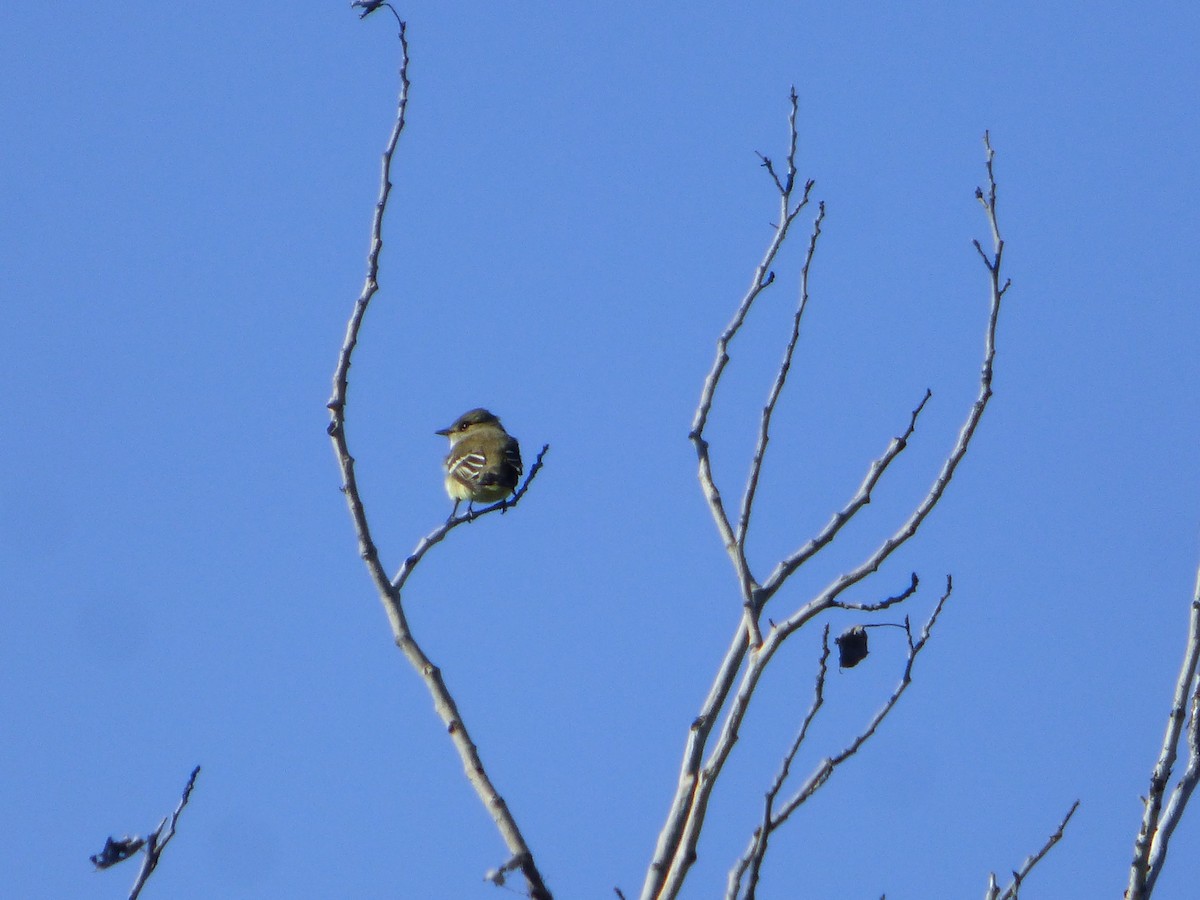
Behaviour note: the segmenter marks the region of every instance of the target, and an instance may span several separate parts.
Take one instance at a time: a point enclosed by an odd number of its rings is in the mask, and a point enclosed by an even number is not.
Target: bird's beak
[[[436,435],[447,436],[450,434],[451,430],[450,428],[444,428],[434,432]]]

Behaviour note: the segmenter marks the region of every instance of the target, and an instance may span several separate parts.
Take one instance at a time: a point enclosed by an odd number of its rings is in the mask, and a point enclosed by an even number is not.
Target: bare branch
[[[993,872],[989,877],[989,885],[985,895],[985,900],[1018,900],[1020,888],[1024,880],[1038,863],[1043,859],[1053,846],[1063,838],[1066,826],[1079,806],[1077,799],[1073,804],[1055,832],[1050,836],[1038,852],[1026,859],[1020,870],[1013,872],[1013,879],[1005,889],[1000,889]]]
[[[677,894],[696,855],[696,849],[713,788],[738,738],[739,731],[762,674],[776,652],[789,635],[776,628],[770,632],[761,648],[750,656],[737,691],[732,700],[719,736],[697,779],[690,812],[684,827],[680,845],[663,890],[663,896],[672,897]],[[915,644],[910,640],[910,658],[900,685],[890,699],[859,736],[841,753],[825,762],[776,817],[781,822],[827,781],[838,764],[856,752],[873,734],[906,689],[911,677],[912,662],[923,647],[938,616],[951,591],[952,583],[948,576],[946,590],[922,632],[922,636]]]
[[[796,740],[785,760],[785,764],[768,794],[768,806],[763,820],[742,857],[731,873],[730,884],[739,868],[749,869],[751,876],[746,892],[740,895],[747,900],[752,900],[768,837],[827,782],[837,769],[860,749],[873,735],[901,698],[912,681],[912,672],[917,657],[928,641],[934,626],[952,592],[952,578],[947,576],[946,588],[924,626],[918,639],[914,641],[908,619],[904,624],[909,646],[906,662],[900,681],[889,697],[863,729],[839,752],[821,761],[817,768],[780,808],[778,812],[773,811],[774,802],[810,723],[807,717]],[[762,653],[755,655],[743,684],[749,679],[753,670],[761,671],[769,660],[761,659],[780,645],[768,640]],[[828,649],[826,625],[823,653],[819,678],[823,681]],[[736,898],[738,893],[727,893],[727,898]],[[747,700],[754,687],[750,684],[747,694]],[[824,684],[818,684],[818,693],[822,690]],[[738,697],[747,690],[744,686]],[[815,707],[809,714],[815,714]]]
[[[704,750],[720,711],[724,706],[748,649],[748,636],[744,626],[739,624],[700,712],[690,726],[675,796],[665,824],[659,836],[654,855],[644,883],[641,900],[652,900],[673,895],[663,893],[663,886],[673,861],[679,852],[679,845],[694,802]]]
[[[676,896],[696,856],[696,847],[715,780],[732,749],[762,671],[784,640],[820,613],[835,606],[859,607],[839,599],[843,592],[878,570],[885,560],[912,537],[943,495],[966,452],[991,396],[996,329],[1001,301],[1009,283],[1000,284],[1003,243],[996,217],[996,190],[992,162],[994,154],[985,134],[989,191],[976,191],[983,204],[993,236],[994,254],[982,253],[990,280],[990,305],[978,394],[954,445],[927,494],[904,523],[856,568],[838,577],[832,584],[777,626],[758,646],[757,617],[765,604],[799,566],[834,538],[847,520],[870,501],[870,493],[886,469],[907,444],[929,392],[912,413],[908,430],[873,464],[856,496],[815,539],[779,564],[762,586],[756,586],[739,539],[750,519],[744,512],[735,534],[715,485],[703,429],[711,410],[716,385],[728,360],[728,343],[740,327],[755,296],[765,286],[767,269],[780,245],[782,228],[778,229],[767,254],[730,325],[719,339],[717,358],[705,382],[691,435],[698,453],[701,485],[741,583],[744,607],[742,622],[728,649],[704,703],[689,732],[677,788],[643,886],[642,900],[660,900]],[[704,760],[707,742],[723,709],[724,719],[713,749]],[[768,159],[763,162],[780,188],[790,186],[779,179]],[[899,602],[916,588],[914,583],[909,591],[875,606]],[[744,663],[737,693],[732,688]],[[877,722],[865,734],[864,740],[873,732]]]
[[[405,22],[398,19],[401,51],[400,88],[395,121],[382,157],[380,189],[372,220],[367,273],[361,294],[354,305],[333,377],[333,394],[327,405],[332,417],[328,430],[342,477],[342,489],[345,494],[359,545],[359,550],[384,607],[396,644],[428,688],[436,711],[446,727],[462,763],[467,778],[496,825],[511,855],[503,871],[520,870],[528,883],[532,900],[552,900],[531,852],[508,806],[490,781],[476,747],[437,666],[433,664],[412,635],[401,602],[401,587],[418,561],[453,528],[491,512],[515,506],[540,467],[548,447],[544,447],[522,488],[510,500],[448,520],[423,539],[401,568],[394,582],[388,578],[372,539],[354,471],[354,460],[349,451],[344,425],[349,369],[365,312],[378,287],[379,260],[383,245],[382,226],[392,186],[391,171],[393,156],[404,127],[410,84],[408,77],[409,56]],[[365,15],[386,4],[364,3]]]
[[[992,394],[993,366],[995,355],[995,336],[1002,298],[1009,284],[1000,285],[1000,267],[1004,246],[997,222],[995,203],[996,190],[992,162],[994,153],[985,134],[989,191],[986,197],[977,187],[976,195],[983,203],[994,238],[994,257],[983,254],[990,281],[990,307],[978,393],[954,446],[926,495],[903,525],[856,568],[839,576],[830,586],[780,625],[780,630],[789,632],[798,628],[829,606],[848,588],[877,571],[887,558],[916,534],[922,523],[943,496],[967,451]],[[777,568],[762,586],[760,596],[764,604],[795,570],[782,566]]]
[[[831,605],[841,609],[868,612],[881,611],[906,600],[916,592],[919,584],[919,577],[915,572],[910,574],[910,584],[899,593],[874,603],[850,603],[843,601],[836,601]]]
[[[840,764],[853,756],[872,735],[898,702],[912,681],[912,671],[917,657],[929,639],[933,628],[952,592],[953,586],[951,577],[947,576],[946,589],[923,627],[919,638],[914,643],[907,619],[905,629],[909,639],[909,651],[901,680],[888,699],[863,730],[840,752],[824,760],[818,768],[782,808],[772,826],[777,827],[824,784]]]
[[[700,483],[726,550],[735,568],[743,601],[742,625],[734,635],[701,711],[690,727],[675,797],[667,822],[660,834],[641,894],[642,900],[650,900],[658,896],[681,835],[702,754],[718,712],[722,708],[749,646],[762,642],[757,630],[756,583],[749,569],[743,548],[739,546],[713,475],[708,443],[703,435],[718,384],[729,359],[728,346],[741,327],[757,296],[775,280],[770,267],[785,239],[793,221],[808,202],[814,182],[807,181],[801,199],[793,205],[797,135],[795,121],[799,99],[793,86],[790,96],[788,169],[785,182],[779,178],[770,160],[760,155],[780,194],[781,215],[770,242],[732,319],[718,339],[716,358],[705,380],[689,437],[697,452]]]
[[[412,571],[428,550],[443,540],[454,528],[474,521],[484,515],[496,512],[504,513],[507,509],[514,508],[527,491],[534,478],[543,466],[543,460],[549,449],[549,444],[544,444],[523,483],[511,497],[478,510],[470,510],[458,516],[452,516],[420,540],[413,552],[403,562],[400,569],[391,581],[391,586],[398,594]]]
[[[168,819],[164,818],[155,831],[146,839],[145,856],[141,869],[129,896],[129,900],[136,900],[150,875],[154,871],[165,848],[175,835],[177,823],[190,798],[197,777],[200,771],[200,766],[196,766],[191,773],[176,808]]]
[[[781,180],[770,158],[760,156],[779,193],[780,211],[778,223],[762,259],[754,272],[750,285],[739,304],[733,318],[718,339],[716,358],[705,381],[689,437],[697,452],[700,482],[724,545],[734,565],[743,600],[744,622],[753,644],[760,643],[757,627],[755,595],[757,585],[749,568],[744,551],[744,534],[740,541],[734,531],[713,475],[708,443],[703,436],[718,384],[729,360],[729,345],[740,329],[757,297],[775,280],[771,265],[788,235],[791,225],[809,201],[814,182],[807,182],[800,201],[793,203],[796,170],[795,161],[797,134],[795,123],[798,102],[794,87],[790,95],[791,109],[789,118],[790,136],[786,175]]]
[[[821,201],[818,207],[819,211],[814,223],[802,272],[798,306],[793,318],[793,328],[781,363],[762,413],[756,446],[752,459],[750,472],[742,502],[736,536],[736,540],[743,553],[763,462],[769,440],[769,431],[772,417],[788,375],[800,332],[801,321],[809,298],[809,274],[825,214],[825,205]]]
[[[730,873],[726,895],[727,900],[737,900],[743,879],[749,874],[745,897],[749,900],[754,897],[770,835],[773,831],[772,823],[774,803],[788,776],[793,762],[806,737],[811,724],[824,703],[824,690],[830,652],[829,639],[829,625],[826,623],[822,637],[822,652],[819,658],[813,701],[801,724],[799,731],[764,799],[764,809],[761,823],[754,833],[749,847]]]
[[[906,448],[915,431],[918,418],[932,395],[931,391],[927,389],[920,403],[911,411],[909,425],[902,434],[893,438],[883,455],[873,461],[859,489],[847,504],[835,514],[823,530],[797,551],[779,563],[766,583],[780,585],[802,565],[824,547],[831,543],[844,526],[864,507],[870,503],[872,492],[890,465]],[[763,604],[769,598],[761,597]]]
[[[201,767],[197,765],[191,773],[176,807],[170,816],[162,819],[154,832],[145,837],[114,839],[109,837],[100,853],[90,858],[98,870],[106,869],[133,856],[139,849],[144,851],[143,861],[129,895],[129,900],[137,900],[150,875],[154,872],[166,847],[175,835],[178,821],[189,800]]]
[[[915,534],[920,525],[942,496],[967,449],[992,392],[991,387],[995,329],[1004,288],[999,285],[1000,261],[1003,247],[995,217],[995,189],[991,163],[993,152],[987,143],[991,205],[984,203],[997,242],[995,259],[987,264],[992,288],[990,310],[979,394],[959,435],[959,439],[930,490],[904,525],[856,569],[842,575],[819,595],[774,629],[750,660],[714,748],[705,765],[691,801],[681,846],[687,846],[688,834],[697,840],[712,782],[735,742],[750,699],[763,669],[783,641],[822,611],[837,604],[841,593],[877,570],[888,556]],[[689,852],[677,853],[671,872],[680,871],[679,884],[695,852],[693,843]],[[773,576],[761,589],[762,603],[783,584]],[[812,783],[814,791],[824,783],[827,776]],[[874,730],[873,726],[865,734],[868,738]]]
[[[1165,862],[1170,839],[1200,778],[1200,679],[1197,674],[1200,663],[1200,570],[1198,573],[1191,608],[1188,639],[1173,698],[1160,755],[1151,776],[1149,791],[1144,801],[1144,815],[1135,844],[1128,888],[1125,895],[1128,900],[1148,900]],[[1164,806],[1164,798],[1178,754],[1181,737],[1184,733],[1185,719],[1188,751],[1188,762],[1183,775]]]
[[[970,439],[991,395],[992,370],[995,353],[995,333],[1001,298],[1010,284],[999,285],[1000,268],[1004,246],[996,216],[996,201],[997,189],[993,169],[994,154],[989,135],[985,132],[986,168],[989,186],[986,195],[981,188],[976,188],[976,196],[984,206],[993,238],[994,256],[989,256],[977,240],[972,242],[988,269],[992,284],[992,301],[987,333],[980,394],[960,435],[959,442],[950,456],[925,502],[916,511],[907,526],[913,529],[894,546],[881,548],[885,551],[884,558],[912,535],[940,497],[969,445]],[[759,592],[760,609],[787,579],[804,563],[830,542],[851,518],[870,501],[872,491],[892,461],[906,448],[908,439],[914,434],[917,418],[932,395],[927,389],[925,396],[913,412],[908,429],[903,435],[894,439],[883,456],[874,462],[858,492],[847,506],[837,513],[823,531],[777,566]]]

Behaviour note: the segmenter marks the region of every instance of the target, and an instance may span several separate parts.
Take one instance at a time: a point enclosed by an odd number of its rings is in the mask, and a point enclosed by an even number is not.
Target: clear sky
[[[889,534],[928,487],[975,394],[986,313],[986,274],[969,241],[988,235],[973,189],[984,180],[982,132],[992,130],[1011,288],[1000,325],[994,400],[958,477],[924,532],[850,599],[873,601],[922,575],[910,615],[925,617],[947,572],[957,586],[906,697],[872,742],[776,837],[761,895],[921,900],[982,896],[989,870],[1007,873],[1038,848],[1077,797],[1077,818],[1023,893],[1055,900],[1120,896],[1179,661],[1200,548],[1196,265],[1200,11],[1186,3],[630,3],[410,3],[413,86],[377,295],[351,375],[349,435],[374,533],[389,571],[447,514],[436,430],[476,404],[493,408],[531,456],[548,441],[547,467],[517,511],[460,529],[420,565],[405,594],[412,625],[456,694],[485,758],[560,899],[636,896],[674,786],[686,734],[739,617],[736,584],[699,491],[687,431],[715,345],[766,243],[777,205],[754,151],[783,157],[789,85],[800,93],[800,170],[828,206],[803,337],[766,466],[750,557],[763,573],[827,521],[931,387],[917,438],[858,522],[773,602],[781,618]],[[394,23],[383,14],[360,23],[344,3],[6,3],[0,16],[0,365],[8,409],[0,470],[0,894],[24,898],[124,897],[133,864],[97,875],[87,861],[108,835],[147,831],[172,808],[193,764],[205,770],[146,898],[479,898],[503,896],[480,878],[505,857],[421,685],[395,648],[357,552],[324,425],[335,358],[362,276],[380,153],[393,118],[398,57]],[[753,828],[761,796],[811,697],[816,631],[796,637],[764,684],[715,798],[687,896],[714,898]],[[739,342],[711,424],[717,479],[735,497],[748,469],[752,425],[785,342],[806,231],[802,227]],[[895,685],[904,647],[884,628],[867,663],[829,678],[827,708],[799,771],[841,747]],[[1180,829],[1158,898],[1190,898],[1200,875],[1200,809]]]

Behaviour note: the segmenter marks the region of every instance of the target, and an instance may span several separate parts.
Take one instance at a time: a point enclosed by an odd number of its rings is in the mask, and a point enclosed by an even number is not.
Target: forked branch
[[[108,868],[133,856],[139,851],[143,851],[143,860],[129,894],[129,900],[137,900],[151,875],[155,870],[166,847],[175,836],[178,821],[189,801],[201,768],[197,765],[191,772],[176,808],[169,817],[164,817],[153,832],[144,837],[115,839],[109,837],[100,853],[90,858],[98,870]]]
[[[801,314],[807,303],[807,277],[822,218],[818,217],[802,274],[801,300],[790,341],[768,399],[736,530],[731,523],[714,478],[708,443],[704,436],[719,381],[729,361],[729,344],[740,329],[756,297],[775,279],[769,268],[787,234],[787,227],[807,201],[813,182],[808,182],[800,203],[792,202],[791,191],[795,182],[796,96],[793,90],[787,177],[781,178],[767,159],[763,161],[780,195],[782,215],[762,260],[733,318],[718,340],[716,360],[706,379],[690,436],[697,451],[700,483],[737,576],[743,603],[742,618],[699,713],[689,730],[677,788],[643,885],[642,900],[661,900],[676,897],[693,862],[712,789],[733,746],[762,673],[784,640],[831,607],[870,609],[903,601],[916,587],[915,577],[911,588],[880,604],[859,604],[841,599],[844,592],[880,569],[883,563],[912,537],[943,496],[970,445],[992,393],[995,337],[1001,302],[1009,284],[1000,278],[1004,244],[996,214],[996,188],[990,139],[985,135],[987,190],[977,189],[993,237],[990,254],[975,242],[989,275],[989,311],[978,393],[953,446],[929,490],[904,523],[862,561],[762,636],[758,621],[765,604],[802,565],[832,541],[851,518],[869,504],[872,490],[912,437],[919,416],[930,396],[928,392],[911,414],[908,427],[871,466],[857,493],[818,535],[780,562],[760,586],[747,563],[745,545],[774,406],[790,365]],[[719,723],[718,737],[710,750],[707,743]]]
[[[1171,837],[1181,818],[1200,777],[1200,624],[1200,571],[1198,573],[1190,610],[1188,639],[1173,698],[1160,754],[1151,776],[1149,790],[1145,798],[1143,819],[1136,838],[1128,888],[1125,895],[1128,900],[1149,900],[1165,863]],[[1168,795],[1167,791],[1178,756],[1181,742],[1187,742],[1187,763],[1183,774]]]
[[[792,331],[781,362],[762,412],[755,449],[752,458],[750,472],[741,505],[736,538],[741,558],[745,559],[745,546],[752,512],[769,439],[770,427],[774,412],[790,371],[793,357],[799,339],[802,319],[809,300],[809,276],[825,214],[825,204],[820,202],[801,272],[799,300],[793,319]],[[756,608],[751,636],[758,636],[754,646],[761,644],[761,638],[758,634],[757,612],[761,611]]]
[[[470,782],[506,844],[510,858],[487,877],[496,882],[495,872],[519,870],[528,882],[529,896],[535,900],[552,899],[512,813],[488,776],[477,749],[437,666],[432,663],[412,634],[401,602],[401,590],[410,572],[430,548],[443,540],[452,529],[485,515],[515,506],[540,468],[548,446],[543,448],[523,485],[510,500],[448,520],[422,539],[401,567],[394,580],[389,578],[373,541],[355,475],[355,462],[348,448],[345,419],[349,369],[365,313],[378,288],[379,261],[383,245],[383,223],[392,187],[391,170],[394,154],[405,125],[410,82],[408,76],[409,55],[405,23],[397,17],[401,50],[400,89],[395,120],[382,157],[380,188],[371,223],[371,238],[365,283],[351,314],[333,377],[333,394],[327,405],[332,417],[328,428],[360,551],[390,624],[395,642],[429,690],[437,714],[445,725]],[[358,2],[364,17],[387,3]]]
[[[1053,846],[1063,838],[1066,827],[1079,805],[1080,801],[1076,800],[1056,830],[1036,853],[1027,858],[1020,869],[1013,871],[1013,878],[1004,889],[1000,888],[994,873],[990,875],[988,888],[985,894],[985,900],[1018,900],[1020,888],[1026,878],[1037,864],[1043,859]]]
[[[729,345],[740,330],[755,301],[764,290],[774,283],[775,275],[771,267],[797,216],[808,204],[814,181],[807,181],[799,200],[795,200],[797,132],[796,123],[798,96],[793,86],[790,93],[790,137],[785,174],[781,178],[769,156],[759,155],[779,194],[779,221],[773,228],[771,239],[731,320],[718,339],[716,357],[704,384],[689,436],[697,453],[700,483],[726,550],[734,566],[743,600],[745,627],[753,645],[759,643],[755,598],[757,585],[748,565],[745,553],[745,523],[735,532],[713,475],[709,444],[704,434],[718,384],[730,359]],[[809,254],[810,262],[819,229],[819,217]],[[744,504],[743,519],[748,523],[749,507]],[[803,301],[796,317],[796,330],[803,310]],[[765,414],[764,430],[769,424],[770,412]],[[790,361],[790,352],[785,360],[785,367]]]
[[[952,592],[952,579],[947,575],[946,588],[922,629],[919,637],[915,640],[907,617],[903,625],[908,641],[908,651],[905,666],[898,684],[881,708],[853,739],[837,753],[822,760],[815,770],[777,810],[776,803],[779,794],[784,786],[795,758],[803,744],[812,721],[823,704],[825,678],[829,653],[828,636],[829,628],[826,624],[823,636],[815,699],[773,783],[766,793],[762,822],[755,831],[748,847],[730,873],[726,896],[727,900],[754,900],[770,836],[789,819],[792,814],[827,782],[841,765],[857,753],[895,707],[912,681],[912,672],[917,657],[929,640],[933,628]],[[905,592],[904,600],[916,589],[915,578],[910,592]],[[886,600],[873,608],[885,608]],[[900,602],[902,598],[889,598],[892,603]]]

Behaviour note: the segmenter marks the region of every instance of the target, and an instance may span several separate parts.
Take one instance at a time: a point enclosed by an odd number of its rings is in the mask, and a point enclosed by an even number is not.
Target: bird
[[[515,491],[523,471],[518,441],[506,432],[497,416],[483,408],[475,408],[463,414],[448,427],[434,432],[449,439],[450,451],[444,461],[446,491],[455,502],[450,518],[456,515],[459,504],[464,500],[468,501],[468,513],[473,502],[489,503],[503,500]]]

